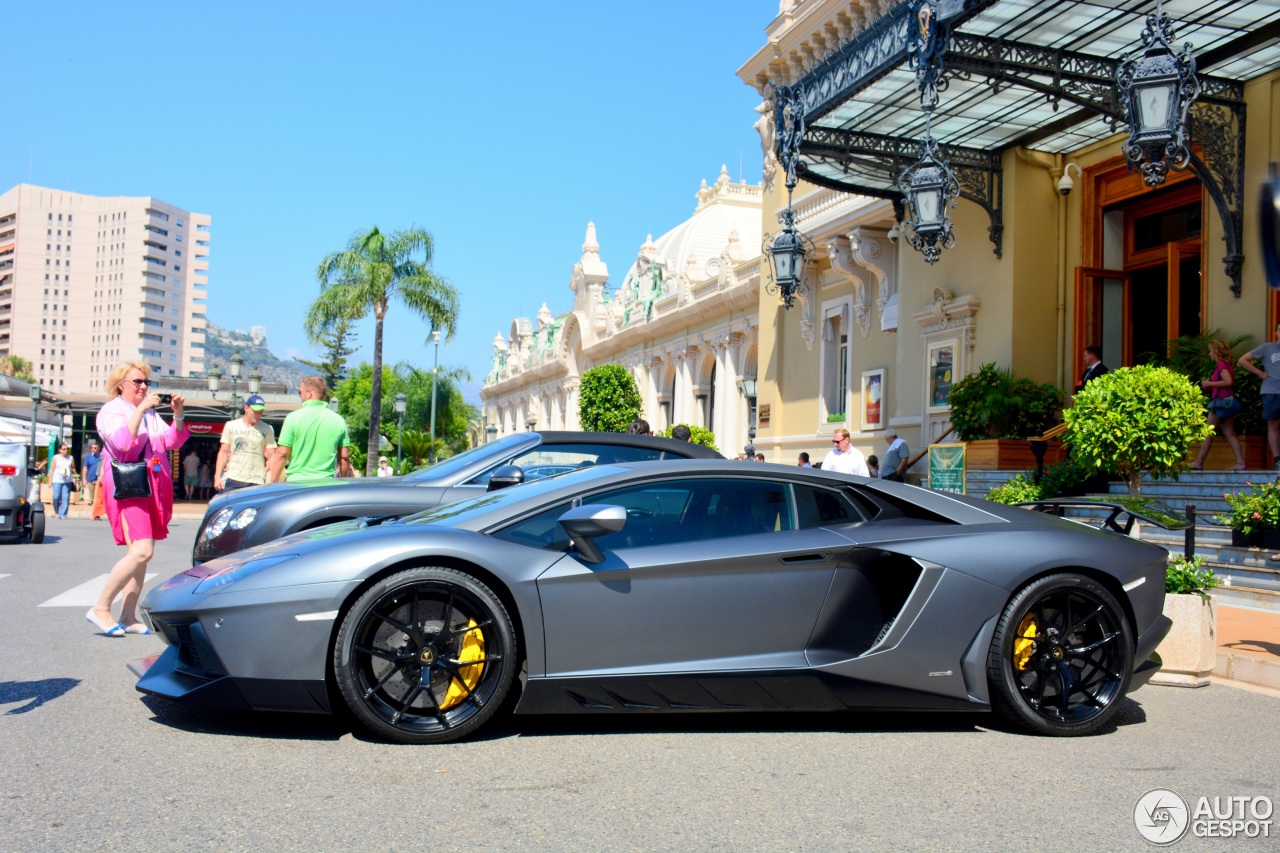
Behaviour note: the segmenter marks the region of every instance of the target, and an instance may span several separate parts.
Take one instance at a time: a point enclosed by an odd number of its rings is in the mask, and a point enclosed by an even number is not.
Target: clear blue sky
[[[570,306],[568,283],[589,220],[595,221],[602,255],[617,286],[649,232],[657,236],[691,215],[700,179],[713,182],[725,162],[735,180],[759,181],[761,166],[754,93],[734,73],[764,42],[764,29],[777,13],[778,0],[721,0],[717,2],[367,2],[152,4],[0,0],[6,35],[6,120],[0,138],[0,192],[22,182],[98,195],[149,195],[213,217],[208,317],[230,329],[265,325],[272,350],[281,355],[318,355],[301,333],[301,316],[316,292],[315,266],[359,228],[425,227],[436,237],[435,269],[459,288],[461,305],[458,334],[441,348],[441,365],[467,367],[478,384],[488,370],[492,339],[518,315],[534,317],[544,299],[557,315]],[[431,367],[426,326],[395,305],[389,314],[384,358]],[[360,358],[371,358],[372,319],[359,326]]]

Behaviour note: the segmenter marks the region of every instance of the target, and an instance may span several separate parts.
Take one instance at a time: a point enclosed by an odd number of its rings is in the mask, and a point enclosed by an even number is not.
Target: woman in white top
[[[62,519],[67,518],[69,503],[70,492],[74,485],[75,475],[75,465],[74,460],[70,455],[70,447],[64,444],[60,448],[59,453],[54,457],[51,469],[51,479],[56,517]]]
[[[379,458],[379,462],[376,474],[377,477],[391,477],[394,473],[389,464],[387,457],[383,456]]]

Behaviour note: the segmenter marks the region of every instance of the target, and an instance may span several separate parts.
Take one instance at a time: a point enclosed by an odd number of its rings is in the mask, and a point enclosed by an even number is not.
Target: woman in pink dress
[[[166,538],[173,510],[173,479],[169,459],[170,451],[180,448],[190,434],[183,424],[184,398],[176,394],[172,396],[173,422],[168,426],[153,409],[161,403],[159,393],[150,393],[149,365],[141,363],[119,365],[107,380],[109,400],[96,417],[96,427],[103,446],[103,466],[100,488],[104,495],[106,513],[117,544],[128,546],[127,552],[111,570],[99,600],[86,614],[86,619],[110,637],[151,633],[136,617],[136,606],[145,578],[145,571],[154,551],[154,542]],[[111,461],[125,462],[147,461],[152,490],[152,496],[115,501]],[[119,623],[111,615],[111,605],[118,594],[124,592]]]

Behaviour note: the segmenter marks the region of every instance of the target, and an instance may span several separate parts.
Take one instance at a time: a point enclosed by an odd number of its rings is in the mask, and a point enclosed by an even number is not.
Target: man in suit
[[[1096,345],[1090,345],[1085,348],[1083,355],[1083,360],[1085,367],[1080,380],[1075,387],[1074,393],[1079,393],[1088,382],[1108,372],[1108,368],[1101,362],[1101,348]]]

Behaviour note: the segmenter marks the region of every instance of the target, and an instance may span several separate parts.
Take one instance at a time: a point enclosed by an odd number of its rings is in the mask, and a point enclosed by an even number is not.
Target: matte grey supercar
[[[829,710],[850,708],[993,709],[1020,726],[1048,735],[1086,735],[1106,726],[1126,693],[1144,683],[1158,666],[1149,659],[1171,624],[1162,614],[1166,552],[1136,539],[1049,516],[903,485],[784,466],[696,459],[593,466],[398,519],[351,520],[299,533],[197,566],[154,589],[143,604],[148,619],[171,645],[159,658],[136,662],[139,691],[179,701],[223,707],[328,711],[345,704],[360,723],[386,739],[419,743],[448,741],[474,732],[504,706],[521,713],[608,713],[737,710]]]

